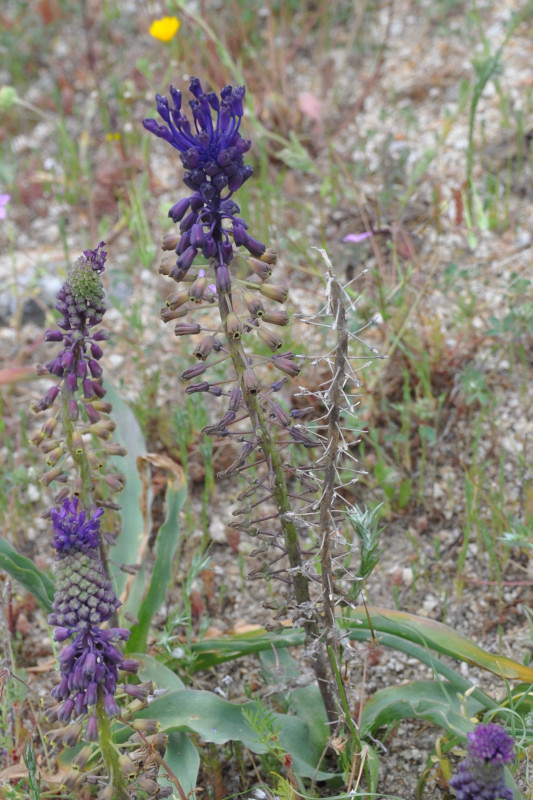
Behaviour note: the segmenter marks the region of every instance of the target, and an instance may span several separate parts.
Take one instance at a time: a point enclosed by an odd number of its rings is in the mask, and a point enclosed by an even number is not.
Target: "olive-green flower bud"
[[[264,284],[259,287],[259,292],[268,298],[280,303],[284,303],[287,299],[288,295],[288,289],[282,285],[270,284]]]
[[[277,310],[275,311],[268,311],[263,314],[262,321],[266,322],[280,326],[285,326],[289,323],[289,318],[288,313],[284,310]]]
[[[228,337],[234,340],[239,340],[242,335],[243,327],[241,322],[235,312],[231,312],[227,315],[226,322],[226,329]]]
[[[282,340],[273,332],[266,328],[260,327],[256,330],[259,337],[269,348],[272,352],[276,352],[281,348],[282,344]]]
[[[264,308],[262,303],[260,299],[250,291],[245,291],[243,294],[243,298],[251,316],[254,318],[263,317],[264,315]]]

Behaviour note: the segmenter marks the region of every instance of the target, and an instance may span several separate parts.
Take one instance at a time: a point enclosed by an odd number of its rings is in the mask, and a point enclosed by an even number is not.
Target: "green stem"
[[[99,744],[101,750],[109,781],[109,785],[112,786],[114,791],[113,796],[114,800],[131,800],[131,797],[126,787],[126,781],[119,764],[118,757],[118,753],[113,740],[111,723],[104,706],[104,701],[102,688],[100,686],[96,706],[96,715],[98,724]]]
[[[64,382],[62,390],[62,425],[66,443],[66,447],[73,460],[74,466],[80,476],[81,487],[79,492],[82,505],[87,511],[93,510],[93,478],[91,474],[91,468],[85,452],[79,453],[76,452],[73,444],[73,434],[75,429],[73,421],[68,417],[69,394]],[[106,573],[109,578],[109,570],[107,553],[101,537],[100,536],[99,549],[99,554]],[[117,617],[115,612],[112,617],[113,624],[116,624]]]
[[[245,355],[239,340],[226,336],[233,365],[243,392],[244,398],[253,426],[259,428],[261,434],[260,448],[274,475],[273,495],[278,510],[286,549],[291,570],[296,602],[299,606],[306,605],[310,607],[311,601],[308,578],[304,573],[302,567],[302,559],[297,528],[291,519],[292,513],[284,471],[279,452],[273,439],[257,395],[250,393],[244,385],[243,377],[246,367]],[[332,724],[339,722],[338,706],[328,666],[328,658],[321,643],[313,657],[313,667],[329,720]],[[315,611],[310,618],[303,624],[307,640],[318,640],[320,636]],[[219,306],[221,318],[226,330],[226,320],[230,310],[227,296],[221,294],[219,298]]]

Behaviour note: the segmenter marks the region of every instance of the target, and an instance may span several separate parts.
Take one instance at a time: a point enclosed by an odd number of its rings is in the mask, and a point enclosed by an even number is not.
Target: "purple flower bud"
[[[96,343],[92,342],[91,343],[90,347],[93,358],[98,360],[102,358],[103,354],[103,350]]]
[[[41,401],[42,405],[42,410],[45,410],[51,406],[54,402],[58,395],[59,391],[59,386],[52,386],[46,393]]]
[[[57,715],[58,719],[64,721],[68,722],[70,720],[75,703],[74,699],[70,697],[64,701]]]
[[[58,342],[63,341],[64,333],[58,330],[47,330],[44,337],[46,342]]]
[[[91,373],[94,378],[100,377],[103,373],[102,367],[98,363],[95,359],[88,359],[88,366]]]
[[[238,224],[234,224],[233,229],[233,234],[234,242],[236,246],[246,245],[249,237],[245,229],[242,225]]]
[[[191,233],[191,239],[190,237],[191,246],[198,248],[202,247],[205,241],[205,236],[202,224],[198,223],[192,226]]]
[[[75,393],[77,390],[77,378],[75,373],[69,372],[66,377],[65,383],[67,390],[71,393]]]
[[[512,790],[506,786],[505,779],[504,765],[509,764],[514,760],[514,741],[506,732],[504,728],[496,724],[489,723],[485,725],[478,725],[474,731],[467,734],[468,742],[466,757],[459,766],[458,772],[450,781],[450,785],[455,791],[458,800],[478,800],[482,798],[486,800],[512,800],[513,796]]]
[[[98,725],[96,717],[92,714],[87,723],[85,733],[85,738],[87,742],[94,742],[98,740]]]
[[[198,392],[204,392],[210,390],[210,385],[207,381],[203,381],[196,384],[192,384],[185,388],[185,393],[188,395]]]
[[[224,294],[228,294],[231,290],[231,281],[230,274],[228,268],[225,264],[220,264],[215,267],[215,273],[216,285],[217,293]]]
[[[90,652],[85,659],[83,667],[83,675],[93,675],[95,671],[96,665],[96,656],[94,652]]]
[[[95,705],[97,701],[97,692],[98,684],[93,681],[88,683],[86,690],[85,697],[86,706],[90,706]]]
[[[184,198],[175,204],[169,209],[168,215],[175,223],[182,220],[190,205],[190,198]]]
[[[103,386],[98,380],[94,380],[93,382],[92,380],[92,385],[94,392],[98,398],[102,398],[106,395],[106,390]]]
[[[181,375],[181,379],[184,381],[187,381],[197,377],[205,373],[207,366],[203,364],[197,364],[197,365],[184,371]]]
[[[298,375],[300,371],[300,369],[297,364],[293,361],[287,358],[280,355],[281,356],[274,356],[273,363],[276,367],[278,369],[291,377],[294,377]]]
[[[94,423],[98,422],[100,418],[100,414],[96,411],[92,405],[88,403],[84,404],[84,408],[90,423],[94,424]]]
[[[189,246],[179,257],[177,261],[177,266],[182,269],[186,270],[191,266],[197,254],[197,250],[194,246]]]
[[[139,663],[132,659],[123,659],[121,666],[120,665],[121,670],[128,672],[132,674],[136,674],[139,668]]]
[[[180,222],[180,231],[183,233],[191,231],[192,227],[197,223],[198,217],[197,212],[192,211]]]
[[[117,715],[120,711],[119,707],[113,695],[114,694],[106,694],[104,698],[104,705],[107,715],[111,717]]]
[[[93,383],[88,377],[82,381],[83,394],[86,399],[93,399],[95,396],[95,392],[93,387]]]

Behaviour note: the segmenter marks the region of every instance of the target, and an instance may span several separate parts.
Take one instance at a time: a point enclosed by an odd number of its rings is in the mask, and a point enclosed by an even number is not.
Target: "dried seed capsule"
[[[185,304],[189,298],[189,292],[182,290],[183,291],[174,292],[170,294],[167,298],[166,303],[167,308],[174,310]]]
[[[204,292],[207,288],[208,284],[208,280],[204,277],[200,277],[193,283],[189,290],[189,299],[194,302],[198,303],[202,302]]]
[[[185,317],[189,312],[189,307],[185,305],[175,310],[171,310],[167,308],[162,308],[160,312],[160,317],[162,322],[166,323],[173,320]]]
[[[266,280],[272,275],[272,270],[269,265],[261,261],[254,258],[248,258],[247,262],[256,275],[262,280]]]
[[[182,323],[175,326],[174,331],[175,335],[178,336],[190,335],[197,334],[201,332],[201,327],[198,323],[185,324],[187,323]]]
[[[288,313],[284,310],[278,310],[274,311],[268,311],[263,314],[262,321],[280,326],[286,326],[289,322],[289,318]]]
[[[291,377],[294,377],[298,375],[300,371],[300,369],[296,363],[288,358],[281,355],[273,357],[273,363],[276,368],[283,372]]]
[[[282,347],[282,340],[273,332],[265,328],[261,327],[257,329],[257,333],[259,337],[267,346],[271,351],[275,352]]]
[[[40,479],[40,483],[45,486],[49,486],[52,481],[60,479],[60,477],[64,477],[63,474],[63,467],[59,466],[60,467],[55,467],[47,471]]]
[[[199,392],[209,391],[210,385],[207,381],[203,381],[196,384],[192,384],[185,388],[185,393],[188,395]]]
[[[136,774],[137,769],[135,765],[131,759],[126,754],[121,754],[118,758],[119,765],[121,770],[126,777],[130,777]]]
[[[195,348],[193,352],[193,355],[200,360],[204,361],[207,359],[213,348],[214,341],[214,337],[211,335],[203,338]]]
[[[252,368],[247,368],[243,374],[243,382],[244,390],[249,393],[253,395],[257,394],[259,390],[259,383],[256,374]]]
[[[84,445],[82,436],[79,431],[75,430],[72,434],[72,445],[75,455],[81,455],[84,450]]]
[[[288,289],[282,285],[270,284],[262,284],[259,288],[260,293],[269,298],[275,301],[280,303],[284,303],[287,299],[288,295]]]
[[[58,421],[56,417],[50,417],[43,425],[41,430],[43,437],[47,438],[52,436]]]
[[[243,394],[241,388],[236,388],[232,390],[230,396],[229,405],[229,409],[236,412],[241,405],[243,400]]]
[[[250,291],[245,291],[243,294],[243,298],[251,316],[255,318],[259,317],[262,318],[264,314],[264,308],[262,303],[260,299]]]
[[[260,257],[260,260],[268,264],[272,265],[276,264],[277,260],[277,252],[271,248],[267,248],[264,252]]]
[[[74,769],[78,769],[80,770],[84,769],[95,749],[90,746],[86,745],[76,754],[72,760],[72,765]]]
[[[149,734],[154,734],[158,733],[160,727],[160,723],[154,719],[147,718],[143,719],[137,719],[132,721],[131,726],[134,730],[143,732]]]
[[[170,251],[175,249],[179,242],[181,235],[178,231],[173,231],[168,232],[164,234],[162,242],[162,249]]]
[[[238,340],[241,338],[242,334],[243,327],[241,322],[235,312],[230,312],[227,317],[226,322],[226,330],[228,337],[234,340]]]
[[[163,275],[168,276],[175,262],[174,258],[170,256],[165,256],[160,262],[158,270],[159,274]]]
[[[138,779],[139,788],[148,793],[149,796],[156,796],[160,787],[156,780],[150,777],[145,774],[141,774]]]
[[[271,409],[270,414],[271,418],[276,419],[285,427],[289,427],[292,423],[292,419],[290,415],[277,403],[273,403]]]
[[[197,377],[205,372],[207,367],[203,364],[199,364],[194,367],[189,368],[181,374],[181,378],[183,381],[187,381]]]

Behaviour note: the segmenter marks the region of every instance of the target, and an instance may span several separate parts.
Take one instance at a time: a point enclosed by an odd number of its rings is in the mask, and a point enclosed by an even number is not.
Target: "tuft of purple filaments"
[[[161,125],[154,119],[145,119],[142,124],[150,132],[166,141],[179,151],[185,170],[183,181],[193,193],[170,207],[169,215],[175,223],[179,222],[181,235],[176,248],[178,259],[171,276],[178,281],[184,278],[199,252],[207,259],[214,261],[217,290],[223,292],[231,290],[228,268],[234,254],[234,246],[244,246],[253,257],[259,258],[265,251],[265,245],[248,234],[248,223],[239,216],[240,208],[231,197],[253,173],[252,167],[244,164],[243,156],[250,149],[251,143],[240,136],[239,129],[243,111],[244,86],[238,87],[227,86],[220,91],[220,99],[214,92],[204,93],[198,78],[192,77],[188,86],[193,98],[189,103],[192,113],[193,125],[181,111],[182,99],[180,91],[170,86],[172,106],[164,95],[156,95],[157,110],[165,124]]]
[[[126,658],[112,643],[129,638],[129,631],[121,628],[102,628],[120,605],[100,558],[100,519],[103,513],[103,508],[96,509],[92,515],[80,508],[78,498],[65,498],[61,507],[51,509],[54,534],[56,584],[53,611],[48,617],[49,624],[55,627],[54,639],[58,642],[70,641],[59,655],[61,681],[52,691],[52,696],[61,703],[54,712],[58,720],[68,723],[71,719],[88,714],[101,695],[107,716],[112,716],[120,711],[114,696],[117,684],[119,669],[132,673],[137,671],[138,663]],[[86,740],[97,739],[97,725],[94,710],[87,723]]]
[[[514,742],[512,737],[499,725],[492,723],[478,725],[473,732],[468,733],[467,757],[459,764],[458,772],[450,781],[450,785],[455,791],[458,800],[512,800],[513,794],[512,790],[505,785],[504,766],[510,764],[514,759]]]
[[[42,411],[50,407],[56,399],[62,385],[67,396],[68,418],[75,421],[79,416],[78,402],[75,397],[80,380],[84,396],[83,405],[89,419],[93,423],[99,419],[99,415],[89,402],[106,394],[101,382],[102,368],[98,362],[104,353],[98,343],[109,338],[106,330],[99,330],[93,333],[91,329],[100,323],[106,310],[101,274],[104,269],[107,254],[102,248],[105,242],[101,242],[96,249],[85,251],[69,270],[67,277],[57,295],[56,308],[62,315],[57,324],[59,329],[45,331],[45,341],[62,342],[63,348],[54,359],[45,365],[48,372],[60,379],[35,406],[35,411]]]

